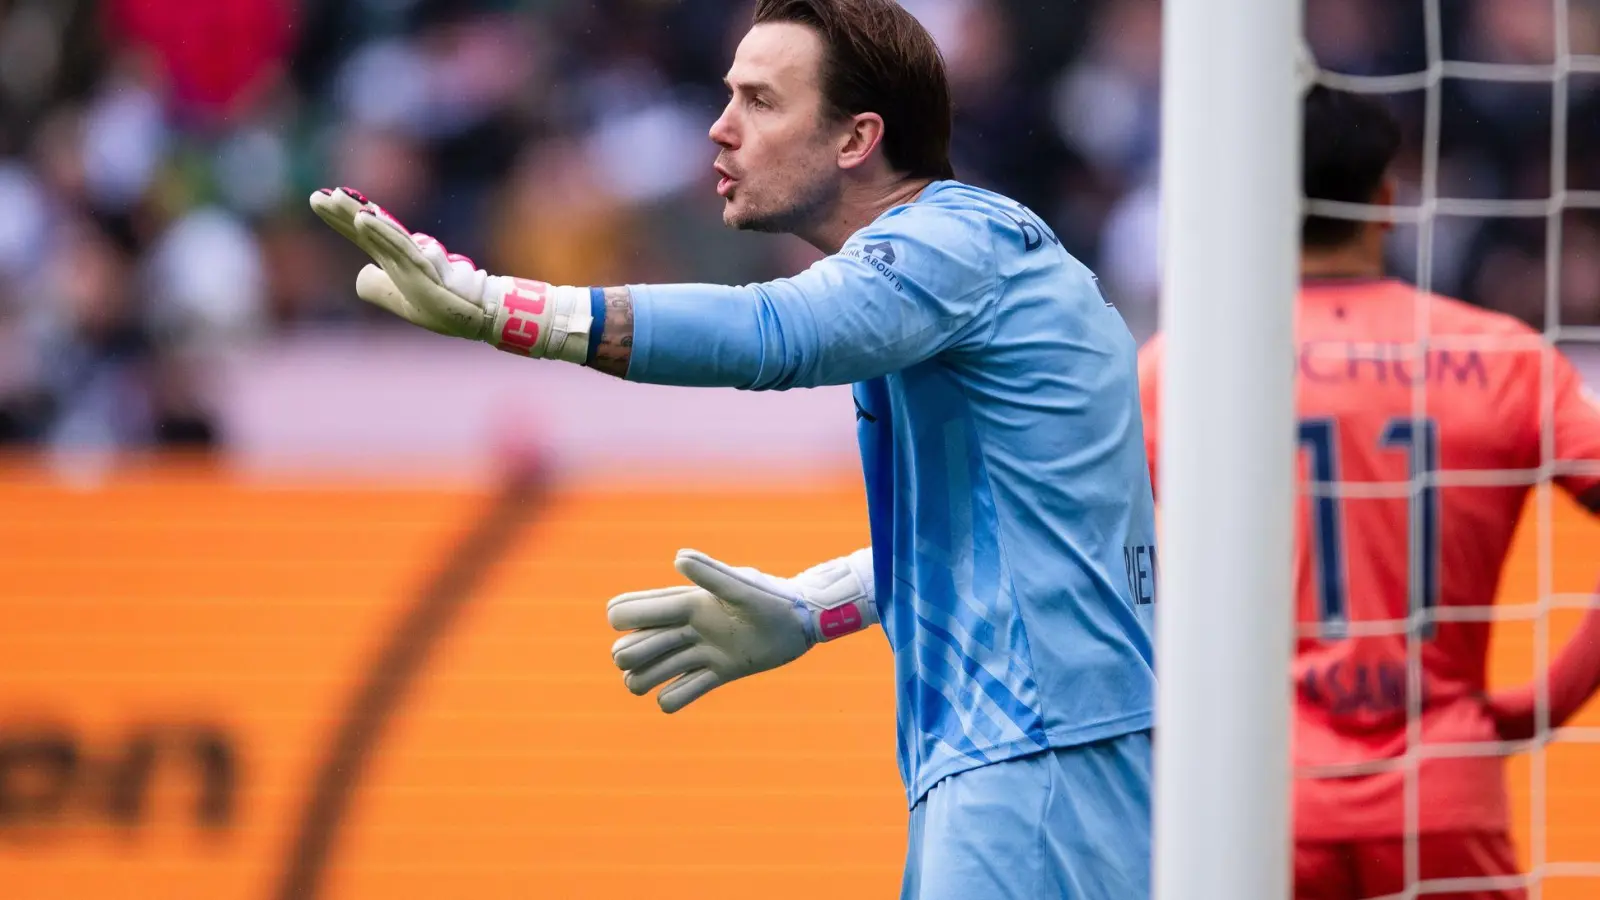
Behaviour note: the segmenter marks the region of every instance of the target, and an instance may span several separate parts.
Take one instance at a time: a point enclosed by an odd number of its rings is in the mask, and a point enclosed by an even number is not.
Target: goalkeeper
[[[789,662],[816,644],[881,622],[895,655],[900,766],[912,811],[903,898],[1139,898],[1148,894],[1155,565],[1153,506],[1141,427],[1135,345],[1120,316],[1102,297],[1095,278],[1030,211],[1009,199],[950,180],[950,99],[942,60],[929,34],[893,0],[761,0],[726,78],[731,99],[711,130],[726,225],[798,235],[830,255],[795,277],[740,288],[699,284],[587,288],[487,274],[424,235],[412,234],[359,194],[344,189],[314,193],[312,208],[374,258],[357,281],[359,295],[422,327],[529,356],[587,365],[634,382],[765,390],[853,383],[873,545],[786,580],[683,551],[676,568],[696,584],[620,596],[608,607],[612,625],[625,632],[612,651],[629,687],[674,712],[726,682]]]

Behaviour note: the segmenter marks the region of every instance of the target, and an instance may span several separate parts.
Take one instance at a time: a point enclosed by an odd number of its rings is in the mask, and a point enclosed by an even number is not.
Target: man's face
[[[721,149],[716,162],[719,194],[725,199],[724,223],[733,228],[790,233],[821,217],[837,198],[840,184],[836,141],[843,133],[824,116],[820,86],[821,40],[812,29],[791,22],[756,25],[741,41],[726,79],[732,97],[709,134]]]

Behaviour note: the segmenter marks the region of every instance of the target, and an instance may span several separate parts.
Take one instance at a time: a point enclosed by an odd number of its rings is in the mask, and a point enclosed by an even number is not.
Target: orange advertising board
[[[140,898],[230,900],[472,898],[880,898],[897,893],[906,813],[894,764],[891,661],[881,636],[834,643],[781,671],[724,689],[671,718],[625,691],[610,659],[604,601],[618,592],[677,582],[670,559],[681,545],[785,573],[865,543],[865,513],[857,481],[740,490],[556,490],[548,494],[257,485],[219,474],[167,468],[128,473],[87,491],[14,468],[0,475],[0,876],[7,900]],[[1577,745],[1548,753],[1544,798],[1529,791],[1529,764],[1513,764],[1523,838],[1532,802],[1542,803],[1551,859],[1600,858],[1600,751]],[[1564,502],[1555,506],[1552,564],[1541,577],[1535,529],[1526,527],[1504,584],[1507,598],[1529,600],[1544,576],[1557,591],[1587,591],[1595,578],[1600,533]],[[1519,681],[1532,671],[1534,627],[1509,625],[1496,640],[1495,678]],[[1556,617],[1557,636],[1576,617]]]

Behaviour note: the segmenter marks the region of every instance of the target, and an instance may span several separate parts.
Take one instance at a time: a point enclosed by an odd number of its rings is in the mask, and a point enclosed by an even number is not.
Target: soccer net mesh
[[[1600,3],[1577,0],[1431,0],[1393,4],[1313,2],[1308,6],[1306,79],[1339,90],[1382,96],[1400,116],[1407,135],[1398,170],[1401,191],[1393,208],[1307,200],[1304,210],[1332,218],[1395,221],[1389,267],[1417,284],[1416,343],[1402,356],[1425,366],[1429,351],[1507,352],[1558,348],[1573,358],[1593,388],[1600,358],[1600,285],[1592,283],[1600,218],[1600,141]],[[1434,488],[1532,487],[1521,527],[1492,608],[1432,607],[1422,601],[1421,554],[1413,553],[1411,615],[1403,620],[1301,625],[1302,637],[1406,636],[1407,738],[1403,755],[1377,763],[1296,770],[1296,779],[1347,777],[1399,769],[1405,773],[1405,890],[1393,898],[1524,887],[1534,900],[1600,896],[1600,718],[1587,709],[1565,727],[1551,728],[1547,669],[1577,620],[1596,602],[1592,588],[1600,552],[1600,533],[1552,481],[1557,474],[1600,472],[1595,463],[1556,463],[1551,353],[1543,352],[1541,462],[1536,469],[1421,471],[1407,482],[1306,482],[1302,494],[1340,498],[1408,497],[1416,511]],[[1419,767],[1425,759],[1507,756],[1514,834],[1523,874],[1514,878],[1432,879],[1421,878]],[[1422,729],[1422,635],[1435,621],[1492,622],[1491,688],[1535,682],[1537,735],[1527,742],[1426,743]],[[1431,291],[1478,300],[1529,321],[1542,332],[1521,348],[1504,338],[1427,338]],[[1351,12],[1400,21],[1402,48],[1381,65],[1342,71],[1338,55],[1318,46]],[[1416,422],[1428,416],[1429,377],[1412,378]]]

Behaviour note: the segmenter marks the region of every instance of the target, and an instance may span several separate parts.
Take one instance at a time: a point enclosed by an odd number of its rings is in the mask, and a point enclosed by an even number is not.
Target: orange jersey
[[[1300,634],[1293,669],[1296,692],[1294,758],[1297,769],[1322,769],[1295,782],[1296,836],[1306,840],[1343,840],[1403,834],[1406,770],[1397,762],[1407,743],[1407,618],[1415,615],[1421,641],[1421,732],[1423,745],[1497,740],[1483,703],[1490,627],[1487,621],[1432,621],[1423,609],[1489,607],[1526,498],[1547,461],[1561,487],[1578,495],[1600,484],[1595,468],[1562,463],[1600,460],[1600,410],[1567,360],[1519,321],[1390,280],[1308,283],[1298,298],[1296,407],[1300,448],[1294,570]],[[1423,831],[1502,830],[1509,825],[1500,757],[1429,759],[1421,765],[1419,826]],[[1157,472],[1160,336],[1141,353],[1141,390],[1152,478]],[[1548,377],[1554,460],[1542,456],[1542,389]],[[1419,344],[1419,304],[1427,304],[1427,352]],[[1363,764],[1369,773],[1351,777],[1348,766]]]

